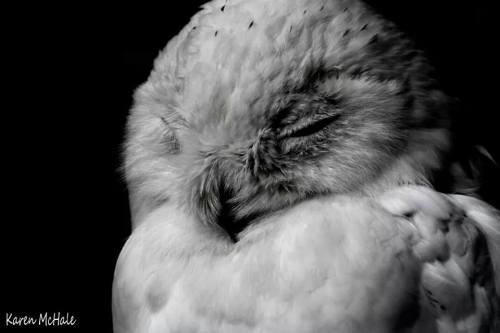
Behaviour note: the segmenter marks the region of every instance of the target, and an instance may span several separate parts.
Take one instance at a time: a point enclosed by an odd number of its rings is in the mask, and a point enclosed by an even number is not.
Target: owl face
[[[403,183],[419,183],[426,175],[425,163],[412,160],[414,152],[418,155],[422,149],[435,153],[434,146],[425,142],[425,136],[432,132],[420,124],[414,108],[415,99],[403,82],[396,80],[380,80],[374,77],[353,75],[335,71],[308,82],[308,87],[278,96],[269,107],[264,124],[254,129],[255,137],[209,151],[202,159],[206,167],[194,179],[192,196],[188,201],[195,203],[194,210],[200,212],[199,218],[213,221],[232,233],[236,233],[258,217],[313,197],[363,191],[382,179],[392,185]],[[403,170],[398,170],[400,161],[405,161]],[[396,170],[394,175],[384,176],[390,170]],[[408,170],[408,163],[415,163],[412,170]],[[443,127],[435,130],[442,136]],[[398,171],[406,176],[401,178]]]
[[[439,156],[447,147],[447,98],[437,87],[425,58],[402,33],[357,2],[304,0],[296,2],[262,1],[236,3],[221,11],[216,2],[209,4],[167,47],[158,59],[150,79],[136,94],[136,106],[130,121],[127,161],[129,182],[136,185],[148,200],[173,199],[204,222],[220,225],[233,235],[259,217],[315,196],[354,192],[372,193],[395,184],[425,182],[432,170],[440,167]],[[284,12],[281,6],[290,6]]]

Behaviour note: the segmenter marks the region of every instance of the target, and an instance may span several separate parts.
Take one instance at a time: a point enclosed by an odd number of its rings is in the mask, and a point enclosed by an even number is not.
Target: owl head
[[[169,199],[202,222],[220,226],[232,236],[262,216],[311,197],[347,193],[374,194],[386,188],[405,183],[427,183],[432,181],[432,174],[441,167],[443,153],[448,150],[448,118],[449,100],[438,87],[424,56],[403,33],[359,1],[281,0],[221,1],[209,2],[167,46],[157,59],[149,80],[136,91],[134,107],[129,119],[125,169],[135,207],[153,206]]]

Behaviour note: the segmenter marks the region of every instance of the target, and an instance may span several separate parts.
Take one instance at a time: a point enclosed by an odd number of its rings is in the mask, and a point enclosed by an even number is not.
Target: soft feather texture
[[[197,331],[204,332],[320,332],[324,331],[353,332],[371,331],[387,332],[395,313],[406,300],[398,295],[415,286],[417,281],[412,275],[416,269],[416,263],[391,220],[382,211],[348,198],[339,198],[334,202],[318,201],[302,204],[291,210],[262,222],[258,228],[248,230],[237,245],[225,244],[215,237],[209,241],[209,235],[194,221],[185,221],[179,226],[179,216],[168,206],[158,210],[134,232],[122,255],[121,260],[135,263],[136,267],[129,265],[123,273],[118,262],[118,273],[124,280],[137,279],[140,297],[120,300],[120,304],[130,307],[137,306],[139,311],[132,311],[140,317],[119,318],[125,320],[123,332],[182,332]],[[379,293],[386,294],[388,299],[378,297]],[[119,289],[121,284],[119,279],[114,285]],[[156,252],[159,247],[169,252]],[[131,256],[142,256],[134,261]],[[131,310],[117,308],[127,313]],[[141,239],[151,240],[145,243]]]
[[[136,229],[124,248],[117,264],[114,306],[115,332],[439,332],[476,332],[481,332],[481,324],[495,332],[492,325],[499,296],[491,287],[491,269],[486,279],[480,281],[474,271],[478,264],[475,244],[479,239],[478,229],[483,231],[495,266],[500,262],[500,219],[494,209],[477,200],[465,197],[448,197],[423,187],[407,187],[385,193],[379,200],[338,196],[305,202],[295,207],[268,217],[245,231],[238,243],[234,244],[168,204],[157,209]],[[497,266],[495,284],[500,282]]]
[[[114,327],[116,332],[479,332],[495,331],[494,317],[498,315],[500,244],[498,212],[480,201],[465,197],[449,197],[432,190],[438,174],[449,173],[449,98],[441,92],[432,75],[432,69],[406,36],[359,1],[325,0],[218,0],[207,3],[160,55],[147,82],[137,90],[129,120],[125,154],[125,169],[129,188],[134,229],[117,262],[113,292]]]

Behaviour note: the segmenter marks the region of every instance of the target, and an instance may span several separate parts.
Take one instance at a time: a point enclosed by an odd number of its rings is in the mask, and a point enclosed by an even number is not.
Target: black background
[[[23,4],[2,11],[2,31],[5,36],[3,80],[7,87],[2,89],[2,133],[5,137],[2,146],[3,165],[8,169],[3,172],[3,191],[2,274],[5,279],[1,299],[5,311],[21,315],[56,311],[69,312],[77,317],[78,325],[67,331],[98,332],[111,331],[111,287],[114,264],[129,232],[129,217],[126,188],[120,173],[120,145],[123,138],[125,121],[134,88],[146,80],[155,57],[168,41],[189,19],[201,2],[185,1],[176,6],[164,0],[165,6],[138,4],[109,6],[95,5],[39,5]],[[369,1],[372,5],[411,35],[430,58],[446,91],[459,99],[462,107],[457,113],[460,128],[467,141],[484,144],[498,160],[497,85],[494,78],[497,57],[493,54],[498,41],[492,1],[389,1]],[[64,331],[60,327],[50,331]]]

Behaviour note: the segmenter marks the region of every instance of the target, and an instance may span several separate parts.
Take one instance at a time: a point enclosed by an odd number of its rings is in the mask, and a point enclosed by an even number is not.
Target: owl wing
[[[414,254],[421,263],[419,298],[420,317],[416,322],[412,332],[495,332],[499,329],[500,301],[500,216],[496,210],[482,201],[472,197],[459,195],[447,196],[423,187],[403,187],[387,193],[379,201],[388,211],[409,221],[416,228],[411,242]]]

